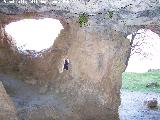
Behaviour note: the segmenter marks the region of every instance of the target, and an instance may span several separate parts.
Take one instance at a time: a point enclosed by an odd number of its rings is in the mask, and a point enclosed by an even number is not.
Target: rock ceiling
[[[86,13],[89,17],[89,23],[95,25],[101,26],[100,29],[105,28],[109,26],[115,29],[116,30],[121,31],[125,33],[130,33],[128,32],[133,31],[134,28],[138,29],[143,27],[144,26],[152,26],[152,28],[156,28],[156,32],[157,30],[157,25],[159,29],[160,17],[160,0],[0,0],[0,13],[10,15],[23,14],[27,12],[33,12],[41,14],[43,13],[43,16],[52,17],[57,16],[63,18],[67,21],[72,21],[77,20],[78,16],[83,13]],[[114,15],[113,16],[112,18],[107,14],[110,12]]]

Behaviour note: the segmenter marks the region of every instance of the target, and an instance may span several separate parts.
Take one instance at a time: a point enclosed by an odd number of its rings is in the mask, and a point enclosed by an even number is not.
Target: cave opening
[[[21,53],[26,53],[27,51],[34,52],[40,52],[49,49],[54,44],[54,40],[57,38],[60,33],[60,32],[63,28],[63,27],[59,20],[50,18],[46,18],[42,19],[25,19],[15,22],[13,22],[5,26],[5,30],[8,35],[12,38],[12,40],[19,51],[23,52]]]
[[[131,39],[133,38],[133,42],[131,46],[131,52],[128,66],[127,67],[126,72],[133,72],[142,73],[146,72],[150,69],[159,69],[160,67],[159,60],[160,62],[159,52],[160,52],[159,48],[160,44],[160,37],[155,33],[148,29],[141,29],[136,32],[127,36],[131,43],[132,40]]]
[[[135,119],[135,115],[136,115],[136,119],[142,119],[140,118],[147,119],[151,119],[158,118],[158,117],[155,112],[152,113],[148,111],[144,112],[142,112],[146,109],[150,110],[150,104],[145,104],[147,103],[151,103],[152,101],[152,105],[155,104],[154,108],[156,109],[157,107],[156,102],[160,100],[159,94],[160,90],[160,79],[159,81],[160,75],[160,65],[159,63],[160,59],[159,55],[160,51],[159,47],[160,45],[160,36],[149,29],[141,29],[136,32],[129,35],[126,37],[130,40],[131,46],[131,52],[127,68],[125,71],[122,75],[122,79],[121,98],[121,105],[119,109],[120,109],[120,117],[123,118],[131,119]],[[145,118],[145,114],[148,114],[146,113],[150,114],[150,118]],[[140,111],[138,112],[138,116],[136,112],[133,111]]]
[[[0,30],[5,34],[2,34],[2,38],[1,43],[2,47],[0,47],[0,55],[1,53],[0,61],[1,61],[0,65],[1,67],[0,72],[8,74],[12,73],[16,76],[17,76],[21,79],[25,79],[25,80],[33,78],[36,80],[43,79],[51,79],[57,74],[56,69],[57,62],[61,59],[61,50],[59,50],[56,46],[60,45],[59,44],[59,40],[61,43],[61,38],[59,38],[63,32],[64,30],[62,21],[58,19],[47,18],[39,19],[23,19],[19,20],[15,19],[14,22],[8,22],[2,25],[5,26]],[[7,42],[7,44],[3,43]]]

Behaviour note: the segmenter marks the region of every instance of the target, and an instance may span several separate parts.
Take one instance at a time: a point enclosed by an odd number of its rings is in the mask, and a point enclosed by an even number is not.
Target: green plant
[[[113,16],[113,11],[108,11],[107,13],[110,18],[114,17]]]
[[[88,15],[86,13],[82,13],[84,14],[79,15],[79,23],[81,28],[84,24],[85,26],[88,21]]]

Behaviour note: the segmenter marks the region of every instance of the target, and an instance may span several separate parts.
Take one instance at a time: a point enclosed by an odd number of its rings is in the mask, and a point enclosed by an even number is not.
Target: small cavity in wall
[[[63,69],[66,70],[70,69],[69,68],[69,59],[64,59],[64,65]]]
[[[59,73],[61,73],[65,70],[69,70],[69,68],[70,60],[68,58],[64,58],[60,61],[59,68]]]

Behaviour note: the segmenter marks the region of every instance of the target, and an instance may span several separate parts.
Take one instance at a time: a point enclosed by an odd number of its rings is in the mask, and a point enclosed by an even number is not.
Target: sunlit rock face
[[[88,28],[80,28],[77,24],[73,24],[70,29],[72,42],[67,51],[64,57],[69,58],[70,62],[68,71],[63,71],[56,80],[56,83],[53,79],[52,83],[53,85],[53,90],[56,89],[58,93],[62,95],[64,100],[71,106],[73,110],[73,114],[77,115],[79,120],[85,120],[89,119],[98,120],[112,120],[118,119],[118,107],[120,104],[120,98],[121,78],[121,73],[125,70],[129,46],[129,41],[125,38],[118,32],[111,29],[108,29],[105,31],[94,32]]]
[[[59,96],[62,101],[56,110],[55,114],[59,116],[54,119],[65,120],[114,120],[118,119],[118,107],[120,103],[121,74],[125,70],[129,56],[129,52],[130,46],[129,41],[125,37],[129,34],[141,28],[151,28],[155,32],[159,33],[159,1],[149,0],[142,1],[124,0],[118,1],[112,0],[108,1],[90,0],[91,1],[82,0],[81,2],[77,1],[49,4],[32,4],[28,2],[27,5],[17,4],[11,4],[8,2],[2,1],[0,4],[0,12],[1,32],[0,36],[1,40],[1,45],[5,42],[3,45],[5,47],[5,51],[1,50],[2,54],[0,59],[1,65],[1,72],[5,67],[5,71],[14,74],[17,69],[16,75],[20,76],[23,82],[29,85],[34,85],[37,92],[34,97],[39,97],[40,94],[46,95],[44,100],[52,101],[47,96],[51,95],[54,99],[54,95]],[[28,17],[39,19],[39,18],[50,17],[60,20],[64,28],[58,37],[54,42],[54,45],[49,49],[41,54],[41,56],[35,58],[31,57],[27,57],[22,54],[20,55],[16,49],[7,41],[9,37],[5,35],[3,30],[5,25],[6,25],[13,21],[17,21]],[[79,14],[86,13],[88,14],[88,21],[86,26],[80,27],[78,20]],[[39,120],[38,114],[45,113],[40,109],[33,112],[30,119]],[[65,59],[69,59],[69,68],[67,71],[63,69]],[[22,118],[28,118],[31,116],[23,116],[21,109],[17,107]],[[47,114],[46,118],[52,118],[51,114],[46,113],[42,118],[45,120],[45,115]],[[48,106],[52,105],[55,106],[59,103],[51,102]],[[66,109],[62,110],[61,106],[62,102],[66,107]],[[40,107],[44,105],[44,101],[38,103]],[[108,15],[108,11],[113,13],[113,16]],[[46,106],[44,111],[51,111]],[[28,110],[27,106],[23,105],[24,109]],[[6,68],[7,63],[12,63],[7,67]],[[30,98],[28,102],[34,102]],[[19,96],[15,93],[15,97]],[[11,70],[12,65],[14,69]],[[14,65],[12,61],[15,61]],[[19,100],[23,102],[23,99]],[[5,56],[6,52],[8,55]],[[9,56],[13,55],[13,57]],[[26,89],[25,93],[27,93]],[[10,62],[3,62],[8,61]]]

